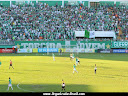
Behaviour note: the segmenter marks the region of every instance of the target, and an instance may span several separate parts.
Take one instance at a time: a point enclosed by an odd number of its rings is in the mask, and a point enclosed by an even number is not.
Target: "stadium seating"
[[[22,6],[20,5],[14,5],[11,7],[0,7],[0,39],[5,40],[9,39],[12,40],[58,40],[56,39],[64,40],[66,39],[75,40],[74,31],[77,30],[81,31],[87,29],[85,30],[91,31],[95,30],[96,31],[109,31],[114,30],[120,37],[125,38],[127,34],[128,30],[128,9],[127,7],[123,5],[115,6],[109,6],[106,4],[102,4],[100,7],[96,8],[91,8],[93,7],[88,8],[85,6],[79,5],[75,6],[71,6],[65,5],[65,7],[60,6],[50,6],[47,4],[41,3],[37,3],[35,7],[33,4],[26,4]]]

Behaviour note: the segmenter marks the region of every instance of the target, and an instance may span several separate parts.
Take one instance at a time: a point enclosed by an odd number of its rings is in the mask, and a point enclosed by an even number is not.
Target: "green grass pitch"
[[[37,53],[38,54],[0,54],[0,59],[2,63],[0,67],[0,92],[55,92],[61,92],[61,88],[62,80],[63,79],[66,85],[66,91],[69,92],[128,92],[128,55],[126,54],[98,54],[100,53],[94,54],[75,54],[75,56],[78,56],[81,64],[78,66],[76,68],[78,72],[73,74],[73,64],[75,64],[75,60],[71,62],[69,57],[70,55],[69,53],[65,53],[61,56],[59,56],[56,52],[55,57],[56,61],[53,61],[52,54],[48,55],[40,53],[41,54]],[[9,79],[8,80],[9,76],[11,78],[12,82],[13,91],[11,89],[11,88],[7,91]],[[13,64],[14,69],[10,68],[9,70],[9,63],[11,59]],[[94,71],[94,67],[96,63],[97,67],[97,72],[95,75]]]

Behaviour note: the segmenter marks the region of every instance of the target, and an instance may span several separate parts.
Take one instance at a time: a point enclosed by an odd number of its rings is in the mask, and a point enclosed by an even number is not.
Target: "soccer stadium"
[[[8,93],[19,92],[23,93],[28,92],[32,93],[35,92],[63,92],[61,93],[72,92],[128,92],[128,82],[127,84],[128,76],[128,11],[128,0],[0,0],[0,94],[4,92]]]

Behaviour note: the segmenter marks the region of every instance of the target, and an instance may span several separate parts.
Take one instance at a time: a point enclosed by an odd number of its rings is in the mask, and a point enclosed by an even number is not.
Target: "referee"
[[[59,49],[60,52],[59,55],[62,55],[62,49],[60,47],[60,51]]]
[[[96,74],[97,67],[95,63],[95,69],[94,67],[95,73]]]
[[[62,92],[64,90],[65,92],[65,84],[63,80],[61,81],[63,81],[62,86]]]

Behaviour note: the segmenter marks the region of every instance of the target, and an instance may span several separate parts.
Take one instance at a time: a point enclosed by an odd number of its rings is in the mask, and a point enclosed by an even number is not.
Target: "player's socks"
[[[13,87],[10,88],[13,90]]]
[[[9,90],[9,86],[8,89],[6,90]]]

